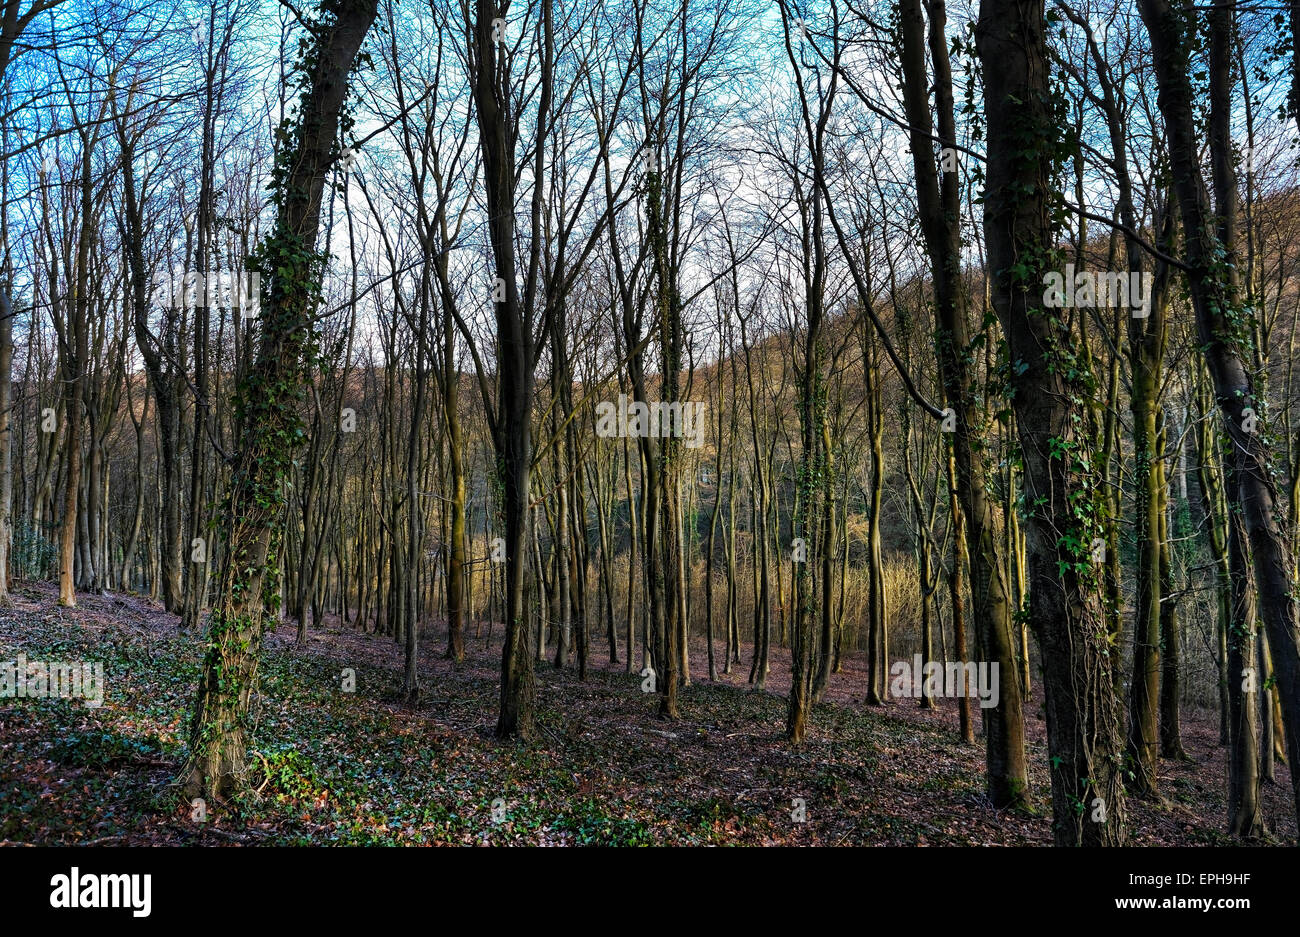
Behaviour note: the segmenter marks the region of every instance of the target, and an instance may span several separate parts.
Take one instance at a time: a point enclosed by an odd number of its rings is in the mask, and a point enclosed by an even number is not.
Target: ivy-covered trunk
[[[976,40],[984,76],[987,152],[984,224],[993,305],[1003,325],[1009,359],[1008,387],[1024,459],[1023,505],[1029,564],[1029,620],[1040,645],[1051,772],[1055,840],[1058,845],[1123,845],[1124,815],[1117,700],[1114,693],[1107,627],[1100,601],[1100,566],[1091,562],[1090,546],[1103,532],[1096,473],[1089,451],[1084,407],[1096,389],[1067,318],[1044,303],[1044,276],[1062,263],[1056,237],[1060,222],[1057,174],[1064,155],[1059,102],[1052,95],[1043,4],[1004,0],[982,0]]]
[[[1209,134],[1213,206],[1201,167],[1201,140],[1192,77],[1192,50],[1198,39],[1189,32],[1185,15],[1166,0],[1139,0],[1138,6],[1151,39],[1160,110],[1165,122],[1172,178],[1183,223],[1189,292],[1196,317],[1197,334],[1230,445],[1225,461],[1225,489],[1232,533],[1247,543],[1239,549],[1230,540],[1234,577],[1244,576],[1252,564],[1258,597],[1258,616],[1267,632],[1282,702],[1288,752],[1293,766],[1300,764],[1300,623],[1292,590],[1294,558],[1283,530],[1263,398],[1251,369],[1254,311],[1242,298],[1238,272],[1236,175],[1233,165],[1231,122],[1233,7],[1217,2],[1209,16]],[[1233,680],[1255,692],[1250,634],[1230,634],[1228,679],[1231,696]],[[1243,584],[1233,578],[1233,628],[1253,632],[1256,615],[1244,616]],[[1300,816],[1300,771],[1292,771],[1293,798]],[[1257,824],[1232,821],[1233,831],[1252,836]]]
[[[336,146],[350,72],[377,10],[377,0],[323,0],[297,66],[300,97],[298,112],[278,130],[271,190],[277,209],[275,228],[248,263],[261,276],[264,296],[257,325],[261,328],[256,361],[239,382],[235,403],[238,449],[221,515],[220,535],[226,545],[218,578],[218,599],[209,618],[204,661],[190,732],[189,757],[180,779],[187,795],[221,799],[244,790],[250,699],[255,688],[265,616],[278,612],[277,548],[284,509],[284,483],[305,434],[298,412],[316,352],[312,320],[318,304],[324,257],[316,250],[322,195],[327,174],[338,155]]]

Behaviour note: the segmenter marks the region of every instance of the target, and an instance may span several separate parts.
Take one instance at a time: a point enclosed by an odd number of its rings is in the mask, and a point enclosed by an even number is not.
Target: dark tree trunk
[[[515,169],[508,75],[493,36],[497,11],[491,0],[477,0],[474,28],[474,89],[491,241],[501,299],[495,302],[499,382],[497,411],[492,426],[499,479],[504,493],[505,543],[505,634],[497,736],[528,738],[533,734],[535,692],[529,621],[525,601],[525,580],[528,563],[532,450],[531,411],[534,385],[533,338],[524,311],[517,280],[515,248]],[[544,85],[542,111],[546,112],[549,84]]]
[[[982,645],[999,667],[1000,705],[985,711],[987,783],[989,797],[999,808],[1019,804],[1027,791],[1027,773],[1023,719],[1022,683],[1016,676],[1018,669],[1013,614],[995,535],[993,509],[984,483],[989,469],[987,452],[981,441],[988,434],[971,373],[971,342],[965,286],[962,281],[961,209],[958,172],[937,173],[931,142],[932,132],[925,65],[924,25],[919,0],[903,0],[900,11],[903,35],[904,100],[909,122],[919,206],[934,286],[938,361],[946,399],[956,416],[954,431],[950,434],[957,498],[952,511],[966,538],[955,559],[954,575],[960,580],[960,561],[963,551],[970,561],[973,620]],[[929,47],[934,69],[934,85],[940,147],[956,146],[955,112],[945,30],[946,16],[943,0],[931,0],[927,7],[930,19]],[[969,734],[969,700],[965,699],[963,738]],[[959,658],[965,659],[965,633],[957,636]]]
[[[1166,0],[1139,0],[1139,8],[1151,38],[1160,109],[1164,119],[1172,173],[1183,221],[1188,281],[1199,339],[1231,444],[1233,480],[1226,485],[1230,514],[1243,525],[1253,566],[1259,611],[1267,632],[1283,708],[1289,763],[1300,766],[1300,625],[1292,592],[1293,557],[1280,525],[1281,512],[1272,476],[1271,453],[1256,422],[1262,422],[1265,409],[1256,391],[1250,368],[1250,321],[1255,313],[1240,300],[1235,243],[1237,220],[1236,184],[1231,139],[1231,42],[1233,4],[1219,1],[1210,14],[1209,94],[1210,100],[1209,136],[1215,203],[1212,209],[1200,167],[1200,142],[1189,70],[1191,38],[1186,31],[1186,17]],[[1300,771],[1291,772],[1297,816],[1300,812]],[[1229,668],[1229,685],[1242,676]]]
[[[975,38],[983,69],[987,151],[984,227],[993,305],[1000,319],[1012,362],[1010,388],[1024,462],[1024,501],[1030,513],[1026,521],[1030,623],[1041,648],[1051,773],[1055,839],[1059,845],[1121,845],[1124,840],[1124,807],[1118,721],[1105,622],[1099,595],[1099,571],[1089,565],[1089,546],[1102,528],[1097,517],[1097,495],[1082,428],[1085,375],[1077,375],[1063,362],[1077,343],[1063,320],[1042,307],[1044,274],[1057,266],[1054,178],[1059,159],[1060,133],[1052,102],[1043,5],[1015,0],[982,0]],[[1001,680],[1003,690],[1018,677],[1006,673]]]

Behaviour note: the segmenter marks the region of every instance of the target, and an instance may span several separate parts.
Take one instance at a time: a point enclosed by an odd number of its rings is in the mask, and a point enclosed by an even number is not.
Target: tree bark
[[[1083,380],[1064,365],[1076,342],[1067,325],[1042,307],[1043,274],[1056,266],[1053,182],[1059,135],[1051,97],[1044,11],[1041,2],[982,0],[975,41],[983,69],[987,146],[984,228],[993,305],[1001,321],[1012,365],[1009,388],[1023,455],[1030,623],[1041,649],[1051,771],[1055,841],[1060,845],[1123,845],[1124,807],[1117,709],[1097,573],[1086,561],[1098,525],[1092,471],[1081,432]],[[999,681],[1004,692],[1017,676],[1009,673]]]
[[[1188,284],[1197,323],[1197,332],[1231,444],[1233,480],[1227,484],[1229,513],[1245,527],[1241,534],[1249,543],[1260,614],[1268,633],[1281,698],[1290,764],[1300,766],[1300,625],[1291,591],[1293,556],[1279,521],[1281,514],[1272,477],[1272,454],[1256,421],[1262,422],[1265,408],[1257,395],[1248,361],[1253,310],[1240,301],[1236,256],[1237,196],[1231,137],[1231,39],[1234,4],[1228,0],[1217,1],[1210,15],[1209,91],[1210,103],[1209,136],[1215,203],[1212,209],[1201,171],[1199,141],[1189,69],[1191,37],[1187,36],[1185,16],[1166,0],[1139,0],[1139,8],[1151,38],[1160,109],[1164,118],[1172,174],[1183,222]],[[1291,772],[1296,813],[1300,817],[1300,771]],[[1241,678],[1229,670],[1229,681]]]
[[[492,424],[498,475],[504,492],[505,544],[505,629],[497,737],[531,738],[534,730],[535,689],[528,614],[525,605],[525,582],[528,560],[532,452],[533,342],[530,324],[526,322],[517,280],[515,248],[515,172],[508,74],[494,38],[497,11],[492,0],[476,0],[474,27],[474,88],[491,242],[501,296],[495,303],[499,383],[497,412]],[[543,113],[548,107],[550,84],[543,86]],[[543,9],[549,24],[550,6]],[[537,160],[543,159],[539,140]]]
[[[325,179],[335,160],[335,146],[351,68],[377,12],[377,0],[323,0],[326,25],[315,27],[316,54],[309,58],[307,81],[297,113],[277,147],[277,219],[262,253],[267,276],[256,363],[240,382],[236,407],[240,444],[221,517],[225,547],[221,564],[218,599],[209,619],[207,645],[189,736],[189,755],[180,780],[187,795],[221,799],[245,788],[249,706],[255,689],[266,610],[278,611],[278,530],[283,514],[283,484],[297,447],[291,443],[299,422],[295,409],[309,374],[304,357],[313,343],[311,319],[319,299],[322,260],[316,249]]]
[[[1013,614],[996,540],[992,506],[985,484],[990,462],[983,442],[987,429],[971,371],[971,340],[966,289],[962,279],[961,209],[958,172],[937,173],[931,141],[933,132],[927,90],[922,12],[919,0],[903,0],[900,9],[903,38],[904,103],[912,130],[910,142],[916,176],[918,203],[934,287],[937,355],[945,397],[957,418],[950,437],[957,498],[952,513],[966,540],[956,554],[953,574],[960,582],[962,553],[970,559],[972,615],[981,644],[999,667],[999,705],[985,711],[987,786],[990,799],[1000,808],[1021,803],[1028,787],[1023,720],[1022,682],[1015,678],[1018,668]],[[956,148],[955,110],[945,28],[946,17],[944,0],[928,2],[929,43],[940,147]],[[956,611],[958,656],[965,661],[965,629]],[[963,693],[963,739],[971,732],[968,695]]]

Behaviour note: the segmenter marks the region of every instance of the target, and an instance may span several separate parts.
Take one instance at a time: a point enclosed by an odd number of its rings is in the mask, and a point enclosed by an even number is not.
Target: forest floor
[[[107,686],[102,707],[61,699],[0,699],[0,844],[602,844],[1047,845],[1051,840],[1046,748],[1039,692],[1028,702],[1032,811],[994,810],[983,795],[983,746],[959,744],[955,701],[929,713],[907,699],[872,708],[861,704],[865,662],[851,655],[812,715],[810,739],[796,750],[783,741],[789,651],[774,648],[766,693],[747,687],[749,648],[731,674],[709,683],[703,640],[692,648],[693,685],[681,690],[681,720],[661,721],[637,674],[609,664],[607,644],[598,641],[586,682],[546,664],[537,665],[538,737],[530,745],[493,739],[499,688],[500,625],[491,644],[469,628],[464,665],[444,660],[445,632],[432,626],[422,635],[421,670],[424,697],[416,708],[401,703],[402,648],[389,639],[327,624],[298,649],[290,622],[267,637],[256,704],[254,776],[261,795],[239,804],[211,805],[201,823],[171,784],[183,756],[186,725],[201,660],[201,641],[177,632],[177,618],[137,596],[83,596],[77,609],[59,609],[51,583],[16,583],[13,608],[0,609],[0,660],[102,661]],[[1183,739],[1191,761],[1161,764],[1162,803],[1128,800],[1132,840],[1139,845],[1225,844],[1226,759],[1213,713],[1190,711],[1183,716]],[[1275,842],[1294,838],[1287,767],[1278,765],[1276,783],[1264,785],[1264,817]],[[341,691],[343,669],[356,671],[355,693]]]

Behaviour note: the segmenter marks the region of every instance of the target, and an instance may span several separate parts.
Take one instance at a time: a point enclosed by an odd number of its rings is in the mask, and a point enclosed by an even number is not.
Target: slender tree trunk
[[[1230,514],[1243,524],[1253,568],[1260,614],[1268,633],[1281,698],[1290,764],[1300,766],[1300,623],[1292,594],[1293,564],[1289,542],[1280,525],[1281,514],[1274,485],[1271,453],[1260,431],[1265,409],[1255,387],[1247,354],[1251,339],[1241,326],[1252,321],[1255,311],[1242,304],[1239,293],[1235,243],[1237,225],[1236,186],[1231,137],[1231,41],[1234,5],[1228,0],[1217,2],[1210,14],[1209,90],[1210,106],[1209,135],[1215,205],[1212,210],[1200,167],[1200,148],[1189,69],[1191,39],[1186,32],[1186,18],[1166,0],[1139,0],[1139,8],[1151,38],[1160,108],[1165,121],[1172,175],[1182,216],[1190,290],[1199,339],[1232,445],[1235,483],[1227,484]],[[1300,771],[1292,771],[1293,798],[1300,817]]]
[[[981,440],[988,434],[971,371],[971,345],[967,292],[963,281],[959,173],[952,171],[937,174],[931,143],[932,129],[927,89],[921,8],[919,0],[904,0],[900,9],[903,34],[904,101],[912,131],[911,140],[919,204],[934,286],[938,360],[946,398],[955,416],[951,440],[950,483],[955,483],[956,495],[950,506],[959,537],[949,586],[953,601],[956,654],[964,663],[967,655],[961,589],[963,560],[970,563],[973,619],[980,643],[1000,673],[998,706],[985,711],[987,781],[989,797],[999,808],[1020,804],[1028,788],[1022,705],[1023,684],[1016,676],[1018,668],[1013,611],[996,542],[993,508],[984,483],[989,471],[988,454]],[[956,147],[955,112],[943,0],[930,0],[928,44],[934,72],[934,89],[940,146]],[[961,686],[961,737],[973,741],[968,688]]]
[[[947,460],[948,484],[950,496],[950,514],[953,524],[953,552],[948,580],[954,639],[954,652],[958,661],[963,665],[963,684],[965,680],[964,666],[969,658],[965,623],[964,572],[968,562],[968,550],[969,538],[965,530],[965,514],[958,502],[957,486],[955,482],[955,456],[950,452]],[[974,744],[975,740],[970,697],[968,693],[959,695],[959,738],[963,743]],[[996,563],[991,569],[1000,570]]]
[[[1182,690],[1181,632],[1173,586],[1172,555],[1167,506],[1168,494],[1168,483],[1163,462],[1159,465],[1160,477],[1158,481],[1160,496],[1160,592],[1163,597],[1160,610],[1160,627],[1162,642],[1162,669],[1160,707],[1160,753],[1162,757],[1175,760],[1189,760],[1182,744],[1179,708]],[[1167,448],[1168,429],[1162,429],[1161,452]]]
[[[506,570],[505,602],[506,634],[503,649],[499,716],[495,732],[500,737],[530,738],[533,733],[535,693],[528,614],[525,604],[525,583],[528,560],[532,452],[531,413],[534,383],[533,338],[519,294],[515,257],[515,174],[511,103],[494,34],[498,14],[492,0],[476,0],[474,28],[474,89],[489,220],[489,231],[502,298],[495,302],[499,374],[498,409],[494,422],[494,441],[498,471],[504,495]],[[544,82],[542,113],[549,109],[549,82]],[[536,160],[544,159],[539,145]],[[550,8],[543,8],[549,24]]]
[[[1264,831],[1259,792],[1258,674],[1255,670],[1255,629],[1256,613],[1253,584],[1249,572],[1248,542],[1241,518],[1230,513],[1228,518],[1229,566],[1232,595],[1232,611],[1228,637],[1229,706],[1232,742],[1230,746],[1228,833],[1252,840],[1262,835]],[[1226,465],[1225,470],[1226,483],[1230,491],[1234,484],[1235,465]]]
[[[447,597],[448,643],[445,656],[459,664],[464,660],[465,591],[467,562],[466,545],[466,480],[462,452],[462,433],[459,415],[459,373],[455,367],[453,333],[452,324],[444,323],[445,341],[443,367],[443,387],[444,423],[447,431],[448,459],[451,493],[450,543],[447,553]]]
[[[9,588],[10,551],[12,542],[12,510],[13,488],[11,411],[12,401],[12,367],[13,349],[12,314],[8,282],[0,285],[0,608],[10,605]],[[136,530],[139,525],[139,516],[137,511]]]

